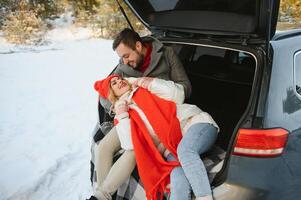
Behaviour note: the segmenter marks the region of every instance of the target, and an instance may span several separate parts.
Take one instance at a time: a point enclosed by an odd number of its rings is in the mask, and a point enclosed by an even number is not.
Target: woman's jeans
[[[171,180],[171,193],[170,200],[191,200],[191,189],[196,197],[202,197],[212,195],[211,189],[209,181],[205,167],[201,159],[200,160],[200,155],[207,151],[214,143],[217,137],[217,128],[212,125],[208,123],[198,123],[192,125],[187,131],[184,135],[178,146],[177,150],[178,158],[181,164],[181,167],[177,167],[173,169],[170,176]],[[175,159],[170,153],[166,160],[170,161]]]

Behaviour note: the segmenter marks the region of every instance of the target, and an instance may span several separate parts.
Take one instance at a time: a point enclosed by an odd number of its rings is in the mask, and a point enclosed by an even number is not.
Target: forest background
[[[115,0],[0,0],[0,37],[1,35],[9,42],[15,44],[20,44],[41,45],[47,43],[47,39],[44,37],[47,32],[53,29],[53,20],[67,16],[65,20],[71,20],[72,26],[88,28],[92,31],[92,37],[110,39],[119,31],[123,28],[128,27],[128,25]],[[301,0],[281,0],[277,26],[277,30],[280,30],[296,28],[301,28]],[[147,34],[147,31],[143,25],[131,12],[127,6],[121,1],[119,1],[127,14],[133,26],[138,32]]]

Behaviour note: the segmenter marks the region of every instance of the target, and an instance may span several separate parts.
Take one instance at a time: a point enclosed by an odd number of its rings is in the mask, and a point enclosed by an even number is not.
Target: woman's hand
[[[114,108],[116,115],[119,115],[123,113],[128,112],[128,105],[127,101],[123,100],[118,100],[115,104]]]
[[[150,77],[141,77],[143,78],[138,78],[131,84],[134,86],[138,86],[143,88],[148,89],[150,85],[154,78]]]

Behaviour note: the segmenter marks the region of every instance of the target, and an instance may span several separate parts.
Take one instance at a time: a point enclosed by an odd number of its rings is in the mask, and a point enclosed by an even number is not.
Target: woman
[[[170,181],[171,195],[171,200],[180,200],[191,199],[191,189],[198,200],[212,199],[210,185],[204,165],[199,155],[208,150],[214,143],[217,137],[218,127],[210,115],[194,105],[184,104],[184,90],[182,85],[176,83],[155,78],[129,78],[127,81],[118,75],[111,75],[105,79],[95,82],[95,88],[101,96],[110,100],[114,106],[116,127],[122,148],[127,150],[134,149],[139,173],[148,199],[151,200],[162,199],[164,192],[168,191],[167,186]]]

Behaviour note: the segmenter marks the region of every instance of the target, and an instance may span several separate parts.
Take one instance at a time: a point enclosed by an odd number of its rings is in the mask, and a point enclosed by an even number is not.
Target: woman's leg
[[[136,164],[135,155],[133,150],[126,150],[121,156],[113,165],[107,176],[104,181],[101,187],[103,190],[111,194],[111,195],[115,192],[116,192],[119,187],[120,186],[129,178],[134,169]]]
[[[95,146],[95,165],[97,181],[97,185],[99,186],[101,185],[108,174],[112,166],[113,162],[113,158],[115,154],[118,150],[120,150],[121,146],[115,127],[113,127],[110,132],[107,133],[104,138],[100,141],[98,145]]]
[[[95,195],[99,200],[110,200],[112,195],[118,188],[121,184],[125,182],[132,172],[136,164],[135,159],[134,151],[130,150],[124,152],[117,161],[113,165],[113,158],[115,153],[121,148],[117,133],[115,128],[113,128],[100,142],[97,146],[96,152],[95,162],[97,178],[97,186],[96,190]]]
[[[207,197],[211,198],[212,193],[209,181],[205,167],[201,159],[200,160],[200,155],[208,150],[214,143],[217,137],[217,129],[213,125],[205,123],[199,123],[191,126],[185,134],[180,142],[177,150],[178,156],[180,162],[184,172],[189,182],[196,197]]]
[[[182,168],[183,167],[177,167],[173,169],[170,175],[170,199],[168,200],[191,200],[191,188],[190,184],[187,179]],[[173,161],[177,160],[171,155],[173,154],[169,154],[167,157],[167,161]]]

